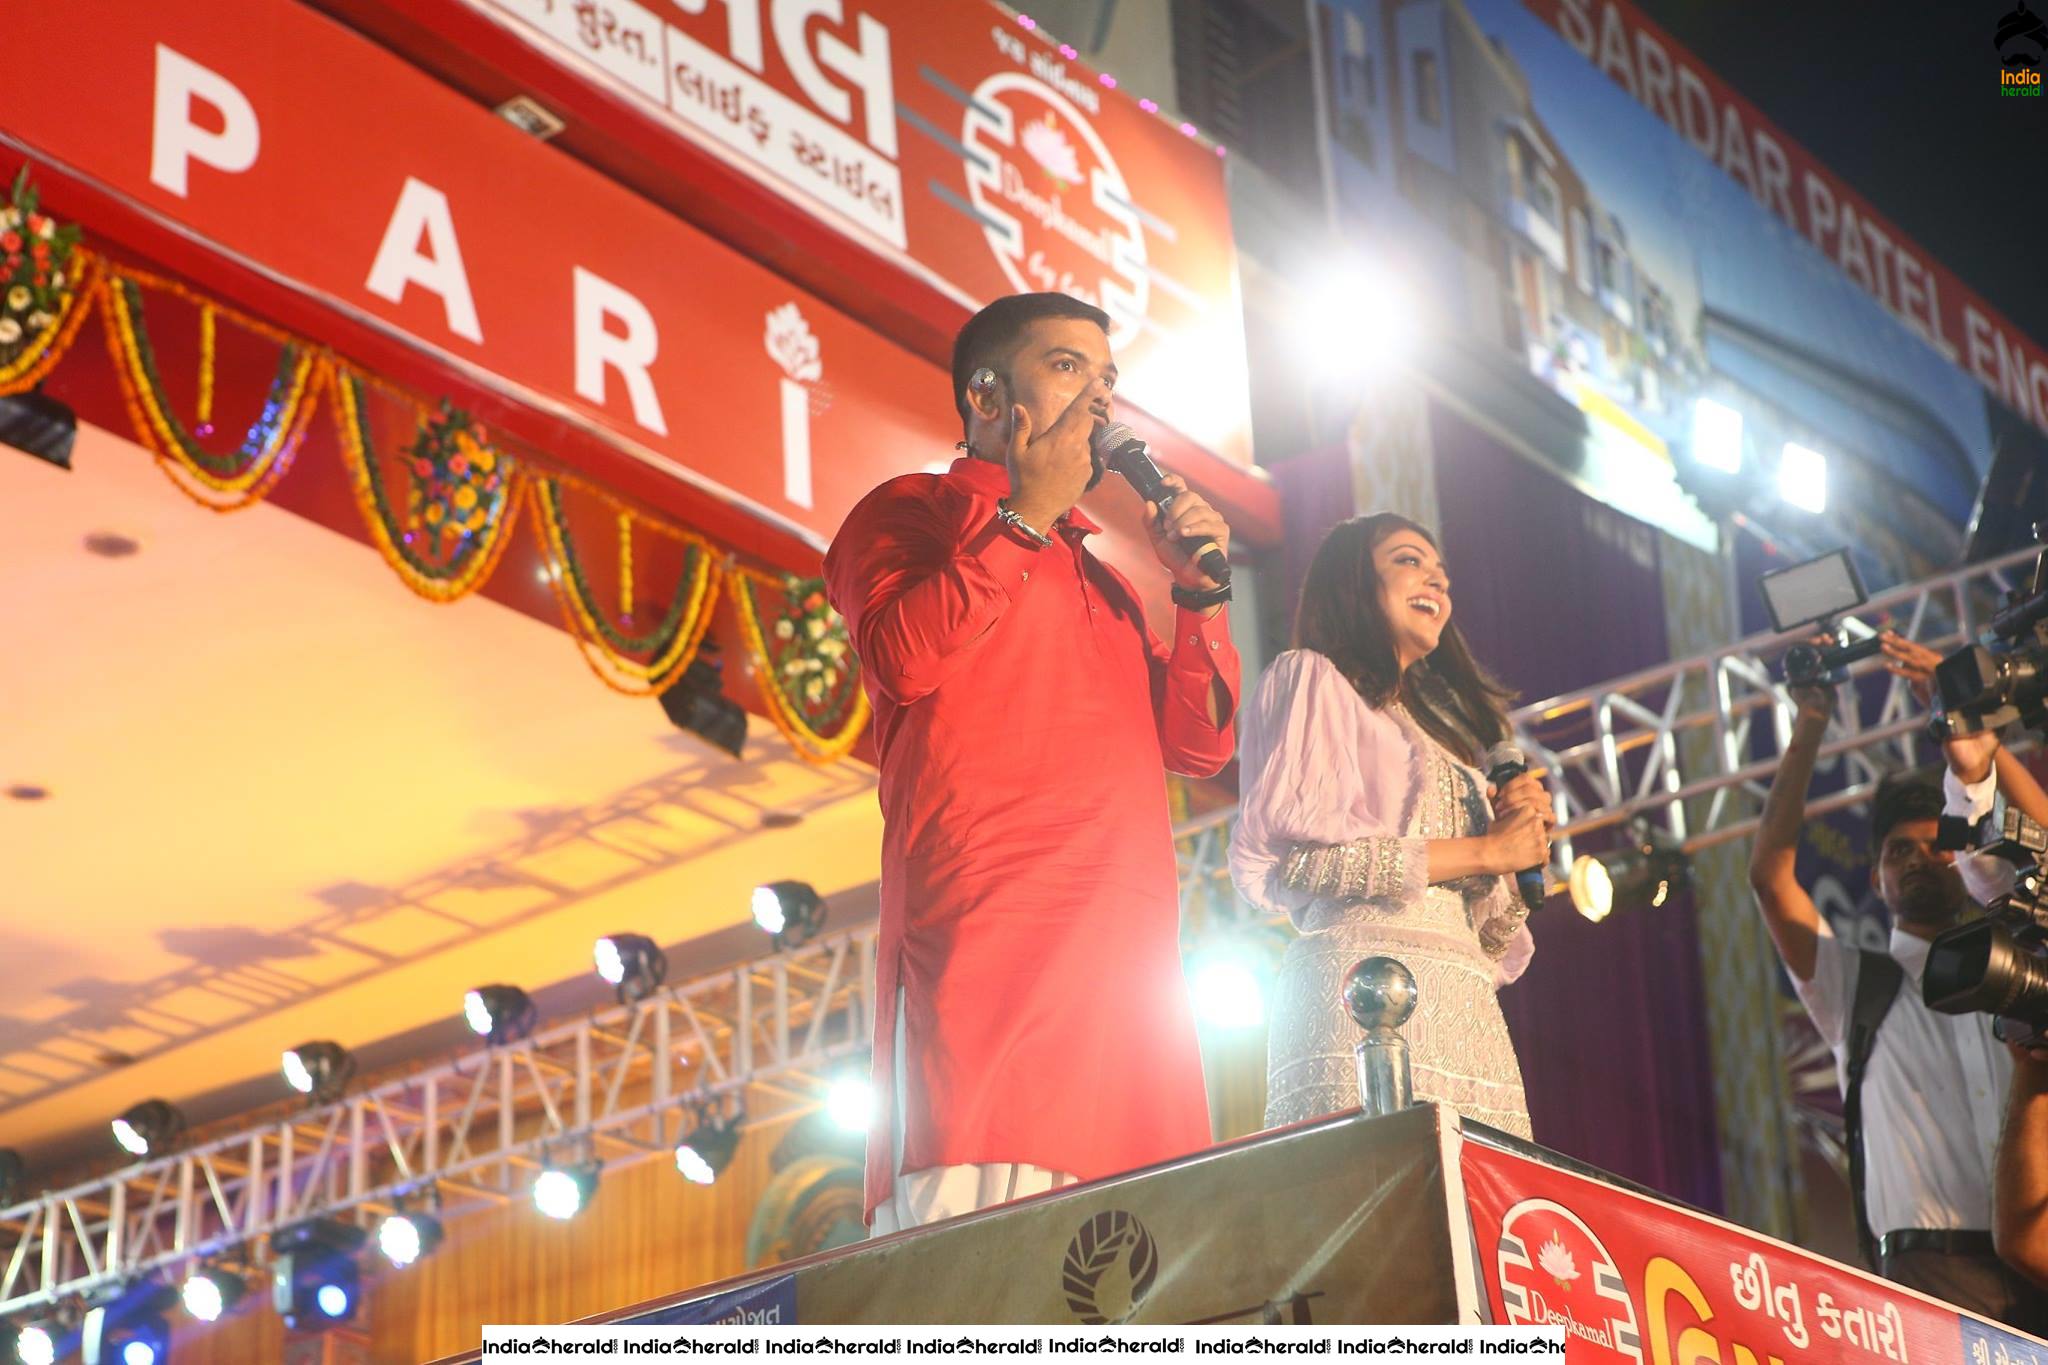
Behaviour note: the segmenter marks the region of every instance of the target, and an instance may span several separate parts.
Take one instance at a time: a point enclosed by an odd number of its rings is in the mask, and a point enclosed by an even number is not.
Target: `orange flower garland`
[[[36,337],[28,342],[14,360],[0,367],[0,397],[27,391],[40,383],[68,353],[102,288],[98,259],[81,248],[73,252],[74,281],[56,318]]]

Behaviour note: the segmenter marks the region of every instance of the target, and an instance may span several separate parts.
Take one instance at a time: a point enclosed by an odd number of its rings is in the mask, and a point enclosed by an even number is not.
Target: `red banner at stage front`
[[[1485,1288],[1496,1323],[1564,1326],[1571,1365],[1628,1361],[1670,1365],[1755,1365],[1759,1362],[1842,1362],[1846,1365],[2048,1365],[2048,1346],[1890,1282],[1712,1218],[1468,1139],[1459,1160]]]
[[[8,22],[18,49],[67,53],[64,61],[22,63],[0,86],[0,141],[136,203],[212,246],[311,292],[317,299],[425,342],[442,360],[511,381],[510,396],[540,410],[581,414],[622,437],[641,453],[757,516],[823,543],[856,499],[885,478],[949,460],[959,433],[945,372],[588,168],[527,136],[369,41],[290,0],[139,6],[112,0],[21,8]]]
[[[678,136],[717,155],[790,203],[970,308],[1012,291],[1061,290],[1100,305],[1111,315],[1124,392],[1208,450],[1241,464],[1250,462],[1245,358],[1223,165],[1215,148],[1149,110],[1023,19],[982,0],[738,0],[680,5],[617,0],[440,0],[497,18],[538,51],[610,88]]]

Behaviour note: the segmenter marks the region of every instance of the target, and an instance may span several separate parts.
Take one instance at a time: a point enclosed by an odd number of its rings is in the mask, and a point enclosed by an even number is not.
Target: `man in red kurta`
[[[878,1233],[1199,1150],[1211,1141],[1200,1055],[1179,957],[1177,879],[1163,769],[1211,776],[1231,758],[1239,667],[1219,588],[1185,549],[1229,543],[1224,520],[1177,478],[1169,512],[1146,506],[1155,552],[1175,580],[1176,620],[1170,644],[1151,635],[1132,586],[1085,548],[1096,527],[1073,503],[1102,476],[1088,439],[1108,417],[1115,374],[1103,313],[1061,294],[999,299],[969,322],[956,342],[953,375],[969,453],[943,474],[909,474],[882,485],[852,510],[825,558],[829,598],[848,623],[874,710],[884,828],[873,1076],[879,1101],[867,1145],[866,1209]]]

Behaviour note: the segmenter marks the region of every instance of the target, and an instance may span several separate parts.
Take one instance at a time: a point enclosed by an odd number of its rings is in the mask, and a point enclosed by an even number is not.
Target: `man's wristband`
[[[1009,507],[1005,499],[997,503],[997,519],[1029,540],[1040,549],[1049,548],[1053,543],[1051,537],[1039,531],[1028,524]]]
[[[1206,591],[1189,590],[1175,583],[1171,591],[1171,597],[1176,605],[1192,610],[1203,610],[1231,601],[1232,594],[1230,586],[1225,585]]]

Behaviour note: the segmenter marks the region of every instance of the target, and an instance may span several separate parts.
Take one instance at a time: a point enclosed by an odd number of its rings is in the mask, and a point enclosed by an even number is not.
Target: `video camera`
[[[1867,596],[1848,551],[1844,548],[1759,577],[1758,583],[1775,630],[1783,634],[1809,625],[1821,632],[1832,632],[1834,619],[1865,604]],[[1796,644],[1785,652],[1781,665],[1785,681],[1794,687],[1840,682],[1847,665],[1879,653],[1882,644],[1874,634],[1861,640],[1824,646],[1807,643]]]
[[[2048,850],[2048,832],[2017,811],[2008,808],[1997,840],[1980,851],[2012,861],[2018,869],[2014,890],[1990,906],[1984,916],[1945,931],[1933,940],[1923,978],[1923,995],[1929,1007],[1947,1013],[1988,1013],[1996,1016],[1995,1034],[2004,1041],[2030,1045],[2048,1036],[2048,873],[2042,866]],[[2015,722],[2048,739],[2048,549],[2043,549],[2028,586],[2015,591],[1986,632],[1991,642],[1966,646],[1945,658],[1934,672],[1939,708],[1933,729],[1943,739],[1996,730]],[[2036,540],[2048,540],[2048,525],[2035,526]]]

